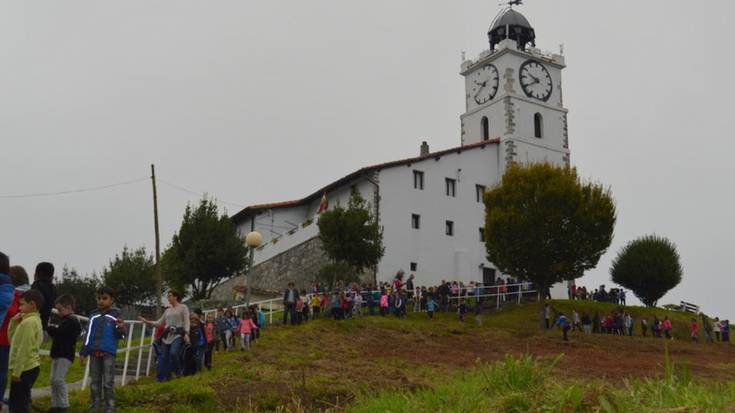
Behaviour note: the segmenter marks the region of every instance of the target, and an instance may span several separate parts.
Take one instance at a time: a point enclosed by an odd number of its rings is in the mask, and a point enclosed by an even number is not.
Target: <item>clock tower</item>
[[[523,15],[512,8],[507,8],[501,12],[491,25],[488,33],[490,48],[479,55],[478,59],[462,61],[461,74],[465,79],[465,91],[466,111],[461,117],[461,139],[463,145],[499,138],[505,165],[509,162],[546,162],[569,164],[569,155],[567,129],[567,109],[563,107],[561,72],[565,67],[565,60],[562,55],[543,52],[535,47],[535,31]]]

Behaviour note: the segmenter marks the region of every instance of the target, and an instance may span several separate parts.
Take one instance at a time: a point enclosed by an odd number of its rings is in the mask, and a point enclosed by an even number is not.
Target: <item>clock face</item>
[[[521,65],[520,70],[520,80],[521,86],[526,95],[526,96],[540,100],[546,101],[550,98],[553,88],[553,83],[550,75],[547,69],[539,62],[532,60],[528,60]]]
[[[477,104],[483,104],[493,99],[497,92],[499,84],[499,74],[497,68],[490,63],[475,71],[471,78],[473,88],[471,93],[474,99]]]

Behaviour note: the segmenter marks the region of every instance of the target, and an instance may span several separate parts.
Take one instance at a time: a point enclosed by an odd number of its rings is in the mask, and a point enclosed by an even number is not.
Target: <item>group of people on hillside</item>
[[[590,292],[585,286],[577,287],[573,281],[568,287],[568,299],[573,300],[592,301],[605,302],[622,305],[626,305],[626,291],[622,288],[612,288],[607,290],[604,284]]]
[[[4,395],[10,378],[10,388],[8,406],[10,413],[24,413],[30,410],[31,390],[40,373],[40,348],[45,341],[52,340],[50,353],[51,359],[51,412],[62,412],[67,410],[69,405],[65,380],[69,368],[75,357],[77,340],[83,330],[79,319],[74,316],[74,298],[69,295],[58,295],[53,280],[55,268],[51,263],[41,262],[35,268],[33,284],[29,284],[29,277],[24,267],[16,265],[11,266],[9,256],[0,251],[0,395]],[[96,357],[94,340],[88,339],[80,354],[89,355],[91,360]],[[58,315],[52,318],[52,311],[55,307]],[[0,396],[0,410],[4,402]]]
[[[29,286],[29,278],[23,267],[10,265],[10,257],[0,252],[0,382],[0,395],[4,394],[8,377],[11,381],[8,407],[11,413],[26,413],[30,410],[31,390],[40,373],[40,347],[46,341],[51,339],[51,404],[50,413],[63,412],[69,409],[66,375],[77,354],[77,340],[83,337],[78,353],[80,362],[89,364],[90,394],[90,410],[108,412],[114,411],[115,364],[119,340],[125,338],[124,320],[115,304],[115,290],[102,285],[95,291],[97,307],[88,317],[86,332],[75,310],[75,298],[68,294],[58,294],[53,282],[54,266],[46,261],[36,265],[33,284]],[[212,353],[222,332],[217,326],[221,318],[228,316],[228,331],[237,332],[243,347],[248,349],[252,334],[256,336],[264,324],[264,316],[255,321],[257,307],[244,311],[237,322],[231,320],[238,312],[209,313],[205,319],[201,310],[190,311],[182,301],[182,293],[172,290],[168,292],[169,306],[158,320],[150,320],[141,316],[140,321],[155,328],[153,346],[156,356],[157,380],[164,381],[182,375],[193,374],[203,369],[212,367]],[[224,350],[229,350],[235,342],[231,340],[224,342]]]
[[[553,325],[559,327],[562,331],[562,337],[564,341],[568,341],[568,331],[576,330],[585,334],[610,334],[624,336],[633,336],[636,323],[631,313],[622,308],[613,311],[607,314],[601,314],[597,311],[591,316],[586,312],[578,313],[574,308],[569,317],[563,313],[559,313],[555,318],[549,304],[545,304],[543,313],[546,329],[551,328],[554,319]],[[699,341],[702,332],[707,343],[716,341],[729,342],[729,320],[720,320],[716,318],[712,322],[705,314],[700,314],[700,319],[692,317],[689,327],[689,336],[692,341]],[[673,339],[673,324],[667,315],[661,319],[655,314],[651,321],[645,317],[641,318],[639,322],[641,335],[645,337],[650,333],[651,337]]]
[[[331,292],[318,283],[313,283],[309,291],[296,289],[294,282],[289,282],[283,293],[283,324],[299,324],[307,321],[311,318],[322,317],[342,320],[360,316],[364,314],[385,316],[392,315],[401,318],[406,317],[410,307],[414,312],[425,311],[428,317],[432,319],[435,312],[456,311],[460,320],[464,321],[466,313],[474,309],[478,323],[482,323],[479,315],[482,310],[482,305],[485,295],[497,296],[499,300],[506,301],[509,294],[521,294],[532,289],[531,284],[520,284],[513,280],[498,279],[494,286],[484,286],[473,281],[466,286],[462,283],[442,281],[438,286],[416,286],[414,273],[404,281],[402,272],[399,272],[392,281],[380,284],[377,288],[369,284],[335,282],[334,288]]]

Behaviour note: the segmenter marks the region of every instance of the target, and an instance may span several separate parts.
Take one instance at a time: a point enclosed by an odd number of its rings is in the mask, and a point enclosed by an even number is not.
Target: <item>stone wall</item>
[[[268,260],[253,267],[251,284],[254,290],[265,291],[280,291],[284,289],[289,281],[294,281],[298,289],[308,289],[315,278],[320,268],[328,263],[328,259],[322,249],[322,243],[318,237],[314,237]],[[225,301],[237,299],[237,293],[232,289],[236,286],[245,285],[245,276],[239,276],[229,280],[216,288],[212,295],[211,299]]]

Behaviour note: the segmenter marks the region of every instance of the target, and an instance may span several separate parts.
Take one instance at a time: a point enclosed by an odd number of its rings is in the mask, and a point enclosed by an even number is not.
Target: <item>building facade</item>
[[[484,216],[483,192],[499,182],[509,162],[547,162],[566,165],[570,162],[567,129],[567,110],[563,107],[561,73],[565,66],[564,56],[546,53],[535,48],[535,32],[524,16],[512,9],[506,9],[492,24],[489,31],[490,48],[476,59],[463,61],[460,72],[465,78],[466,111],[461,116],[461,139],[458,147],[432,152],[426,142],[421,145],[418,156],[363,168],[323,187],[302,199],[248,207],[232,216],[242,235],[257,229],[263,236],[263,244],[254,254],[254,288],[277,289],[283,285],[268,285],[270,280],[283,281],[283,272],[290,273],[283,265],[271,265],[272,262],[305,262],[301,254],[313,254],[313,244],[318,238],[318,212],[325,197],[330,209],[339,204],[346,206],[353,186],[368,201],[383,228],[385,253],[374,274],[379,282],[390,280],[400,270],[416,275],[418,285],[435,285],[443,280],[490,282],[503,275],[487,260],[483,236]],[[324,261],[323,257],[308,266],[293,269],[293,279],[304,286],[311,282]],[[551,293],[556,296],[566,295],[565,286],[557,286]],[[223,287],[239,282],[235,280]]]

